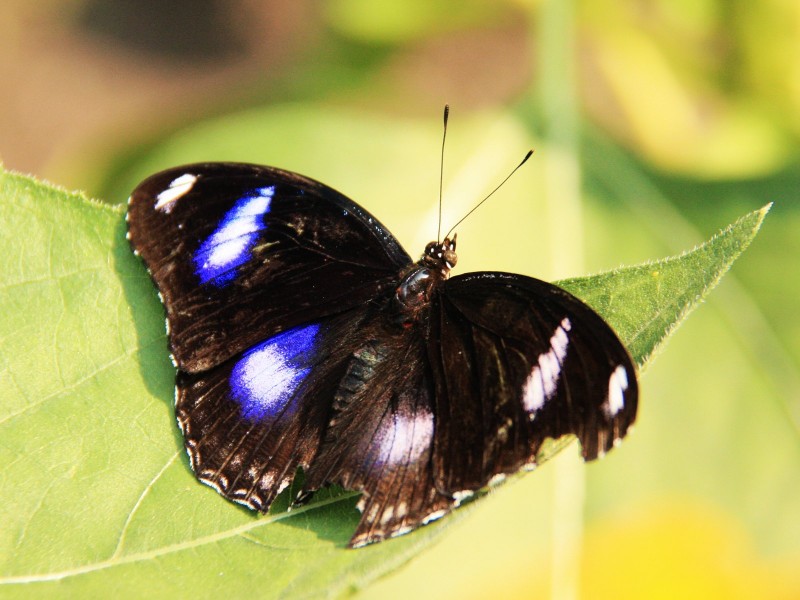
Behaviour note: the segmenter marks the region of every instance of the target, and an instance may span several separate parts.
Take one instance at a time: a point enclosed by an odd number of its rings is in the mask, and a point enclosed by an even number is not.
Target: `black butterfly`
[[[177,373],[176,414],[196,477],[230,499],[264,513],[301,467],[305,470],[303,494],[333,483],[361,492],[361,520],[349,544],[355,547],[405,533],[450,511],[466,497],[516,471],[533,466],[544,440],[574,433],[580,441],[584,460],[596,459],[621,440],[636,416],[637,375],[629,354],[607,324],[590,307],[558,287],[523,275],[481,271],[448,278],[456,260],[456,238],[428,244],[421,259],[415,263],[387,230],[363,208],[327,186],[297,174],[269,167],[224,162],[183,166],[156,174],[137,186],[128,203],[129,241],[148,267],[166,309],[168,336]]]

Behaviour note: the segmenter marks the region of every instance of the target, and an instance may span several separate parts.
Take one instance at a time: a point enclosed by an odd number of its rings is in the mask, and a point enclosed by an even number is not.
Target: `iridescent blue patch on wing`
[[[232,208],[228,210],[215,230],[200,246],[193,257],[196,274],[203,284],[208,283],[219,286],[229,283],[236,276],[236,268],[245,263],[250,257],[250,252],[264,226],[263,217],[270,211],[270,204],[275,191],[274,185],[257,189],[237,201]]]
[[[286,408],[294,393],[310,371],[315,349],[315,340],[320,327],[317,323],[307,326],[295,328],[277,335],[247,351],[233,368],[229,380],[232,398],[241,405],[242,416],[250,420],[261,420],[275,417]]]

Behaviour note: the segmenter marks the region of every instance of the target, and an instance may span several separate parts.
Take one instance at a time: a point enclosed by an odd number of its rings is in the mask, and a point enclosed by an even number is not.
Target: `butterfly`
[[[638,409],[636,368],[623,344],[598,314],[580,300],[555,285],[522,275],[481,271],[449,277],[457,261],[456,235],[429,243],[415,262],[385,227],[361,206],[322,183],[278,168],[238,163],[203,163],[172,168],[147,178],[132,192],[127,210],[128,238],[135,253],[143,259],[164,303],[171,356],[177,369],[175,411],[196,478],[235,502],[264,513],[303,468],[301,498],[332,483],[360,493],[360,520],[348,546],[357,547],[410,531],[449,512],[475,493],[520,470],[535,467],[537,453],[546,441],[574,433],[586,461],[602,456],[624,437]]]

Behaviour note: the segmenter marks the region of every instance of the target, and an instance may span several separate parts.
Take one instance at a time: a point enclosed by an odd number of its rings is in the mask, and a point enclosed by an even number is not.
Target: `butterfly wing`
[[[330,418],[333,399],[355,347],[360,344],[359,331],[365,315],[360,311],[351,311],[284,331],[255,345],[244,352],[207,371],[196,373],[178,372],[176,391],[176,413],[193,469],[199,479],[233,501],[265,513],[278,493],[293,480],[298,466],[307,468],[316,454]]]
[[[349,544],[358,546],[403,533],[442,515],[497,477],[531,465],[545,440],[572,433],[579,437],[586,460],[596,458],[624,436],[635,416],[637,397],[635,366],[610,327],[589,307],[557,286],[522,276],[497,273],[477,273],[449,279],[434,296],[427,315],[404,329],[392,328],[385,314],[378,312],[374,321],[361,323],[362,337],[336,391],[331,419],[323,441],[308,470],[305,490],[315,490],[331,482],[363,493],[359,505],[363,515]]]
[[[332,404],[355,351],[365,344],[363,322],[371,321],[397,284],[400,270],[412,261],[378,220],[336,191],[305,177],[273,168],[241,164],[212,163],[183,166],[152,176],[137,187],[129,201],[128,221],[131,246],[142,256],[159,290],[166,310],[170,344],[178,370],[175,411],[196,476],[231,500],[265,512],[278,493],[291,482],[298,466],[307,468],[317,452],[331,416]]]
[[[176,411],[193,468],[199,479],[231,500],[265,512],[280,491],[291,482],[298,466],[305,468],[304,494],[333,483],[363,493],[358,506],[363,515],[348,545],[357,547],[407,532],[432,519],[443,516],[455,503],[451,497],[437,492],[432,471],[434,388],[420,328],[399,328],[388,324],[380,305],[365,311],[353,311],[285,331],[208,371],[194,374],[178,372]]]
[[[546,439],[573,433],[579,439],[585,461],[601,456],[623,437],[636,417],[637,395],[636,369],[625,347],[599,315],[581,301],[557,286],[524,276],[500,273],[472,273],[449,279],[433,302],[428,350],[436,387],[434,413],[436,422],[433,452],[433,468],[437,490],[448,495],[477,490],[496,478],[534,464],[536,453]]]
[[[156,174],[140,184],[130,196],[128,213],[129,239],[134,250],[142,256],[160,292],[166,310],[171,348],[176,365],[185,372],[200,372],[216,366],[279,332],[366,304],[396,284],[398,271],[412,261],[398,243],[375,218],[344,196],[320,183],[287,171],[255,165],[231,163],[207,163],[179,167]]]
[[[433,405],[434,388],[425,350],[423,334],[419,326],[398,330],[387,326],[382,314],[373,323],[364,327],[363,343],[354,354],[336,392],[332,418],[323,443],[307,473],[305,490],[315,490],[331,482],[363,493],[358,505],[362,517],[350,541],[351,547],[357,547],[410,531],[422,524],[444,515],[454,504],[452,498],[437,491],[433,481],[432,460],[434,424]]]

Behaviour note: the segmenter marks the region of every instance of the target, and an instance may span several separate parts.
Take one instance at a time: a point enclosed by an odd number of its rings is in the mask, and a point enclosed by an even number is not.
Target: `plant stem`
[[[560,277],[583,272],[583,243],[581,195],[581,178],[579,156],[579,119],[576,83],[576,49],[575,8],[573,0],[545,0],[540,8],[538,26],[535,31],[539,71],[539,101],[542,117],[545,148],[539,158],[544,161],[544,183],[546,215],[550,237],[553,276]],[[556,600],[575,600],[579,594],[579,587],[585,489],[585,473],[574,452],[563,452],[555,461],[555,483],[553,493],[551,599]]]

